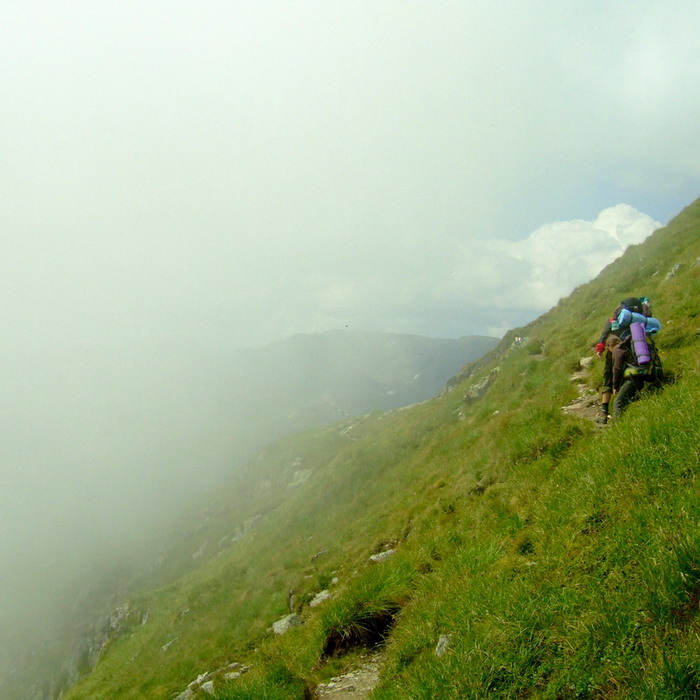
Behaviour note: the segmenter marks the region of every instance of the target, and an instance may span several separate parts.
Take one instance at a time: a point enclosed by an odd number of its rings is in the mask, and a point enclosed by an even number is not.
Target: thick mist
[[[97,338],[94,343],[26,348],[5,364],[3,382],[0,508],[0,545],[2,588],[0,608],[1,629],[16,632],[21,623],[36,631],[55,614],[58,603],[72,604],[70,594],[75,594],[84,578],[95,574],[103,566],[141,549],[151,528],[208,487],[236,464],[236,446],[226,439],[226,426],[215,424],[217,368],[203,366],[198,376],[181,376],[165,367],[157,348],[111,346]]]

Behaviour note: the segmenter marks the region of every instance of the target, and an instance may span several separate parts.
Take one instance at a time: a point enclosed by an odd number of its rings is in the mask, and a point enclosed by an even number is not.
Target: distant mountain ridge
[[[219,461],[219,472],[229,473],[231,466],[229,455],[237,461],[248,458],[258,449],[286,435],[336,422],[344,417],[394,409],[427,400],[443,389],[450,378],[463,367],[496,347],[499,339],[487,336],[467,336],[455,339],[431,338],[416,335],[348,330],[332,330],[316,334],[300,334],[257,348],[243,348],[228,354],[191,346],[172,345],[159,348],[158,373],[156,395],[163,397],[160,404],[171,407],[174,426],[170,431],[192,444],[200,443],[206,451],[207,464]]]
[[[458,369],[494,348],[499,341],[495,338],[484,336],[467,336],[456,339],[442,339],[403,334],[341,330],[334,330],[318,334],[294,336],[258,349],[246,349],[235,352],[234,369],[228,388],[230,395],[240,397],[241,413],[239,417],[244,423],[255,424],[267,411],[268,420],[279,421],[276,431],[288,432],[336,421],[339,415],[355,415],[377,410],[387,410],[422,401],[435,395]]]

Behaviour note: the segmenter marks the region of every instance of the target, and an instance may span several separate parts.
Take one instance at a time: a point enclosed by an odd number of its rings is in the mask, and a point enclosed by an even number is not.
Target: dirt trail
[[[580,369],[570,377],[571,381],[575,384],[580,396],[561,408],[563,412],[570,415],[575,415],[593,422],[599,427],[604,428],[605,426],[594,421],[600,414],[600,395],[589,387],[586,382],[590,374],[591,367],[598,368],[594,361],[594,357],[588,357],[580,359]]]
[[[367,698],[379,681],[382,658],[378,653],[371,656],[365,657],[365,661],[355,669],[343,675],[332,678],[329,682],[316,687],[313,697],[318,700],[326,698],[333,700],[361,700]]]

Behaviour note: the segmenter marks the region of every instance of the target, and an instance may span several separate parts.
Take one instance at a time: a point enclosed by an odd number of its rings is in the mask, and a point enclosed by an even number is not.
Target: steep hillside
[[[347,415],[400,406],[431,398],[462,365],[496,346],[498,339],[480,336],[442,339],[400,334],[346,330],[297,336],[259,348],[224,353],[194,342],[172,341],[153,347],[113,347],[107,354],[92,346],[76,354],[67,348],[29,363],[35,373],[58,367],[54,405],[42,403],[39,421],[31,403],[6,406],[18,431],[35,430],[38,457],[59,484],[39,482],[35,489],[45,493],[46,503],[24,500],[31,487],[18,476],[7,485],[19,495],[6,498],[14,510],[4,510],[6,531],[16,526],[33,545],[13,558],[14,567],[4,572],[0,605],[0,697],[6,700],[25,697],[26,683],[36,684],[40,668],[45,671],[47,689],[38,697],[55,697],[57,690],[86,669],[95,657],[88,649],[100,646],[110,626],[96,614],[129,591],[136,571],[143,573],[143,558],[171,548],[169,544],[153,547],[157,527],[169,528],[171,515],[236,469],[263,445],[304,428],[332,423]],[[159,582],[192,566],[191,553],[176,549],[157,570]],[[43,521],[56,522],[57,546],[49,547],[41,527],[28,531],[27,526]],[[29,452],[26,443],[9,441],[18,451],[6,453],[7,464],[23,464]],[[52,669],[59,658],[64,669],[58,680]],[[73,434],[73,440],[61,448],[60,435]],[[71,474],[82,490],[70,489]],[[35,510],[31,523],[25,512],[29,507]],[[94,511],[94,517],[83,516],[81,509]]]
[[[258,454],[231,484],[212,495],[164,550],[137,594],[120,606],[95,670],[64,697],[76,699],[206,697],[209,690],[219,699],[321,697],[329,679],[360,665],[366,652],[377,652],[381,670],[372,698],[696,698],[700,692],[700,493],[699,466],[700,330],[700,202],[696,202],[642,245],[637,246],[534,323],[512,332],[489,355],[463,370],[438,397],[407,409],[375,413],[288,438]],[[657,339],[670,380],[664,389],[634,404],[619,422],[603,429],[563,408],[596,388],[601,364],[582,369],[581,358],[589,358],[601,326],[620,299],[631,294],[650,296],[664,329]],[[287,632],[272,624],[293,613]]]

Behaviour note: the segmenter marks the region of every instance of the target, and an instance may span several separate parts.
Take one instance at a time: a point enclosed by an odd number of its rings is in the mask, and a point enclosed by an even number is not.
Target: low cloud
[[[515,241],[497,240],[465,245],[462,255],[461,273],[451,279],[461,280],[457,284],[463,295],[480,299],[481,303],[498,310],[517,309],[530,310],[535,314],[546,311],[579,285],[591,280],[605,267],[622,254],[629,245],[641,243],[662,224],[625,203],[603,210],[593,221],[579,220],[555,222],[541,226],[524,239]]]

